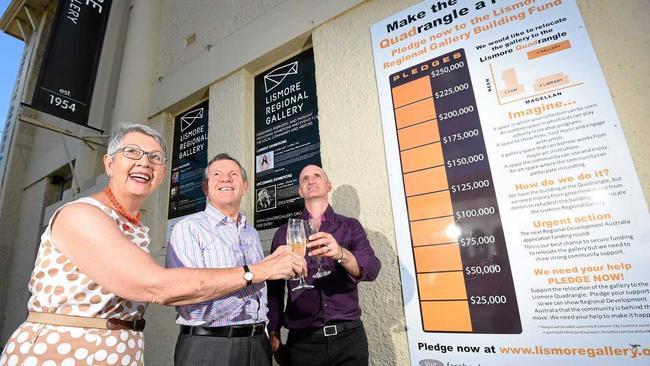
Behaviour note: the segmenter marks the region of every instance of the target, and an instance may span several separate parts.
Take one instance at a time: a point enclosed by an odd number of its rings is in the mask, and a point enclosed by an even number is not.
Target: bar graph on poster
[[[547,363],[605,365],[647,364],[650,360],[650,286],[647,272],[650,256],[644,245],[650,242],[650,217],[614,106],[575,1],[549,1],[449,1],[420,3],[373,25],[371,30],[399,257],[411,360],[412,365],[466,364],[495,365],[513,364],[540,365]]]
[[[419,77],[405,76],[405,70],[392,75],[391,87],[404,184],[409,216],[424,330],[490,333],[519,333],[521,329],[516,299],[492,177],[465,56],[463,50],[456,50],[439,58],[449,60],[448,64],[439,64],[436,58],[415,66],[416,69],[428,68],[429,73],[418,73]],[[498,312],[499,323],[491,322]]]

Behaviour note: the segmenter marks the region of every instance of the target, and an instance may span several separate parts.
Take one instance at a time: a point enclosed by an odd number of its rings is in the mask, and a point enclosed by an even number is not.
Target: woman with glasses
[[[28,303],[29,316],[8,340],[0,359],[0,365],[143,365],[143,345],[144,313],[148,302],[171,306],[198,303],[223,296],[246,286],[241,269],[164,269],[148,253],[148,228],[140,222],[140,209],[147,197],[158,188],[166,175],[167,150],[165,142],[156,131],[144,125],[121,125],[112,135],[103,162],[109,180],[107,186],[100,192],[67,204],[57,210],[43,234],[29,286],[32,295]],[[268,257],[249,267],[255,275],[253,282],[258,283],[270,279],[291,278],[305,270],[305,261],[288,250]]]

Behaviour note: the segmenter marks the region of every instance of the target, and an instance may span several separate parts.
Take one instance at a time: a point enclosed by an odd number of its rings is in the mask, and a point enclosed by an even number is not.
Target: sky
[[[3,32],[0,32],[0,135],[2,134],[6,120],[10,98],[14,87],[17,75],[18,67],[24,46],[23,42]],[[0,0],[0,15],[4,14],[11,0]]]

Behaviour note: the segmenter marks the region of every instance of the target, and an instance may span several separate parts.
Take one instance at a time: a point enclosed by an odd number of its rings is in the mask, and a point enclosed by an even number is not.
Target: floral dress
[[[132,321],[143,317],[147,304],[124,299],[107,291],[79,270],[51,241],[51,228],[53,220],[61,209],[67,205],[84,203],[98,207],[115,221],[119,228],[132,243],[147,252],[149,243],[148,228],[142,225],[137,227],[124,220],[112,209],[92,198],[86,197],[65,205],[57,210],[41,238],[41,242],[29,284],[29,289],[32,295],[28,303],[28,311],[98,318],[117,318]],[[53,366],[90,365],[128,365],[135,366],[144,365],[144,341],[142,332],[127,330],[115,330],[59,326],[25,321],[9,338],[0,359],[0,366],[31,365]]]

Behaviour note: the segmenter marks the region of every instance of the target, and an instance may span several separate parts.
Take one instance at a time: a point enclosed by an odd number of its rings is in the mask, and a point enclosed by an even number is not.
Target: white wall
[[[205,52],[208,45],[215,45],[275,7],[283,1],[279,0],[221,0],[217,1],[211,0],[181,1],[166,0],[163,5],[161,18],[165,20],[162,25],[160,35],[165,41],[161,43],[158,72],[161,76],[166,75]],[[193,34],[195,35],[195,42],[186,46],[186,39]]]
[[[650,104],[647,100],[650,89],[650,72],[649,68],[650,52],[650,17],[649,2],[644,0],[623,1],[595,0],[579,0],[578,5],[603,71],[624,131],[629,148],[647,201],[650,196],[650,164],[648,160],[650,153],[650,131],[647,120],[650,113]]]

